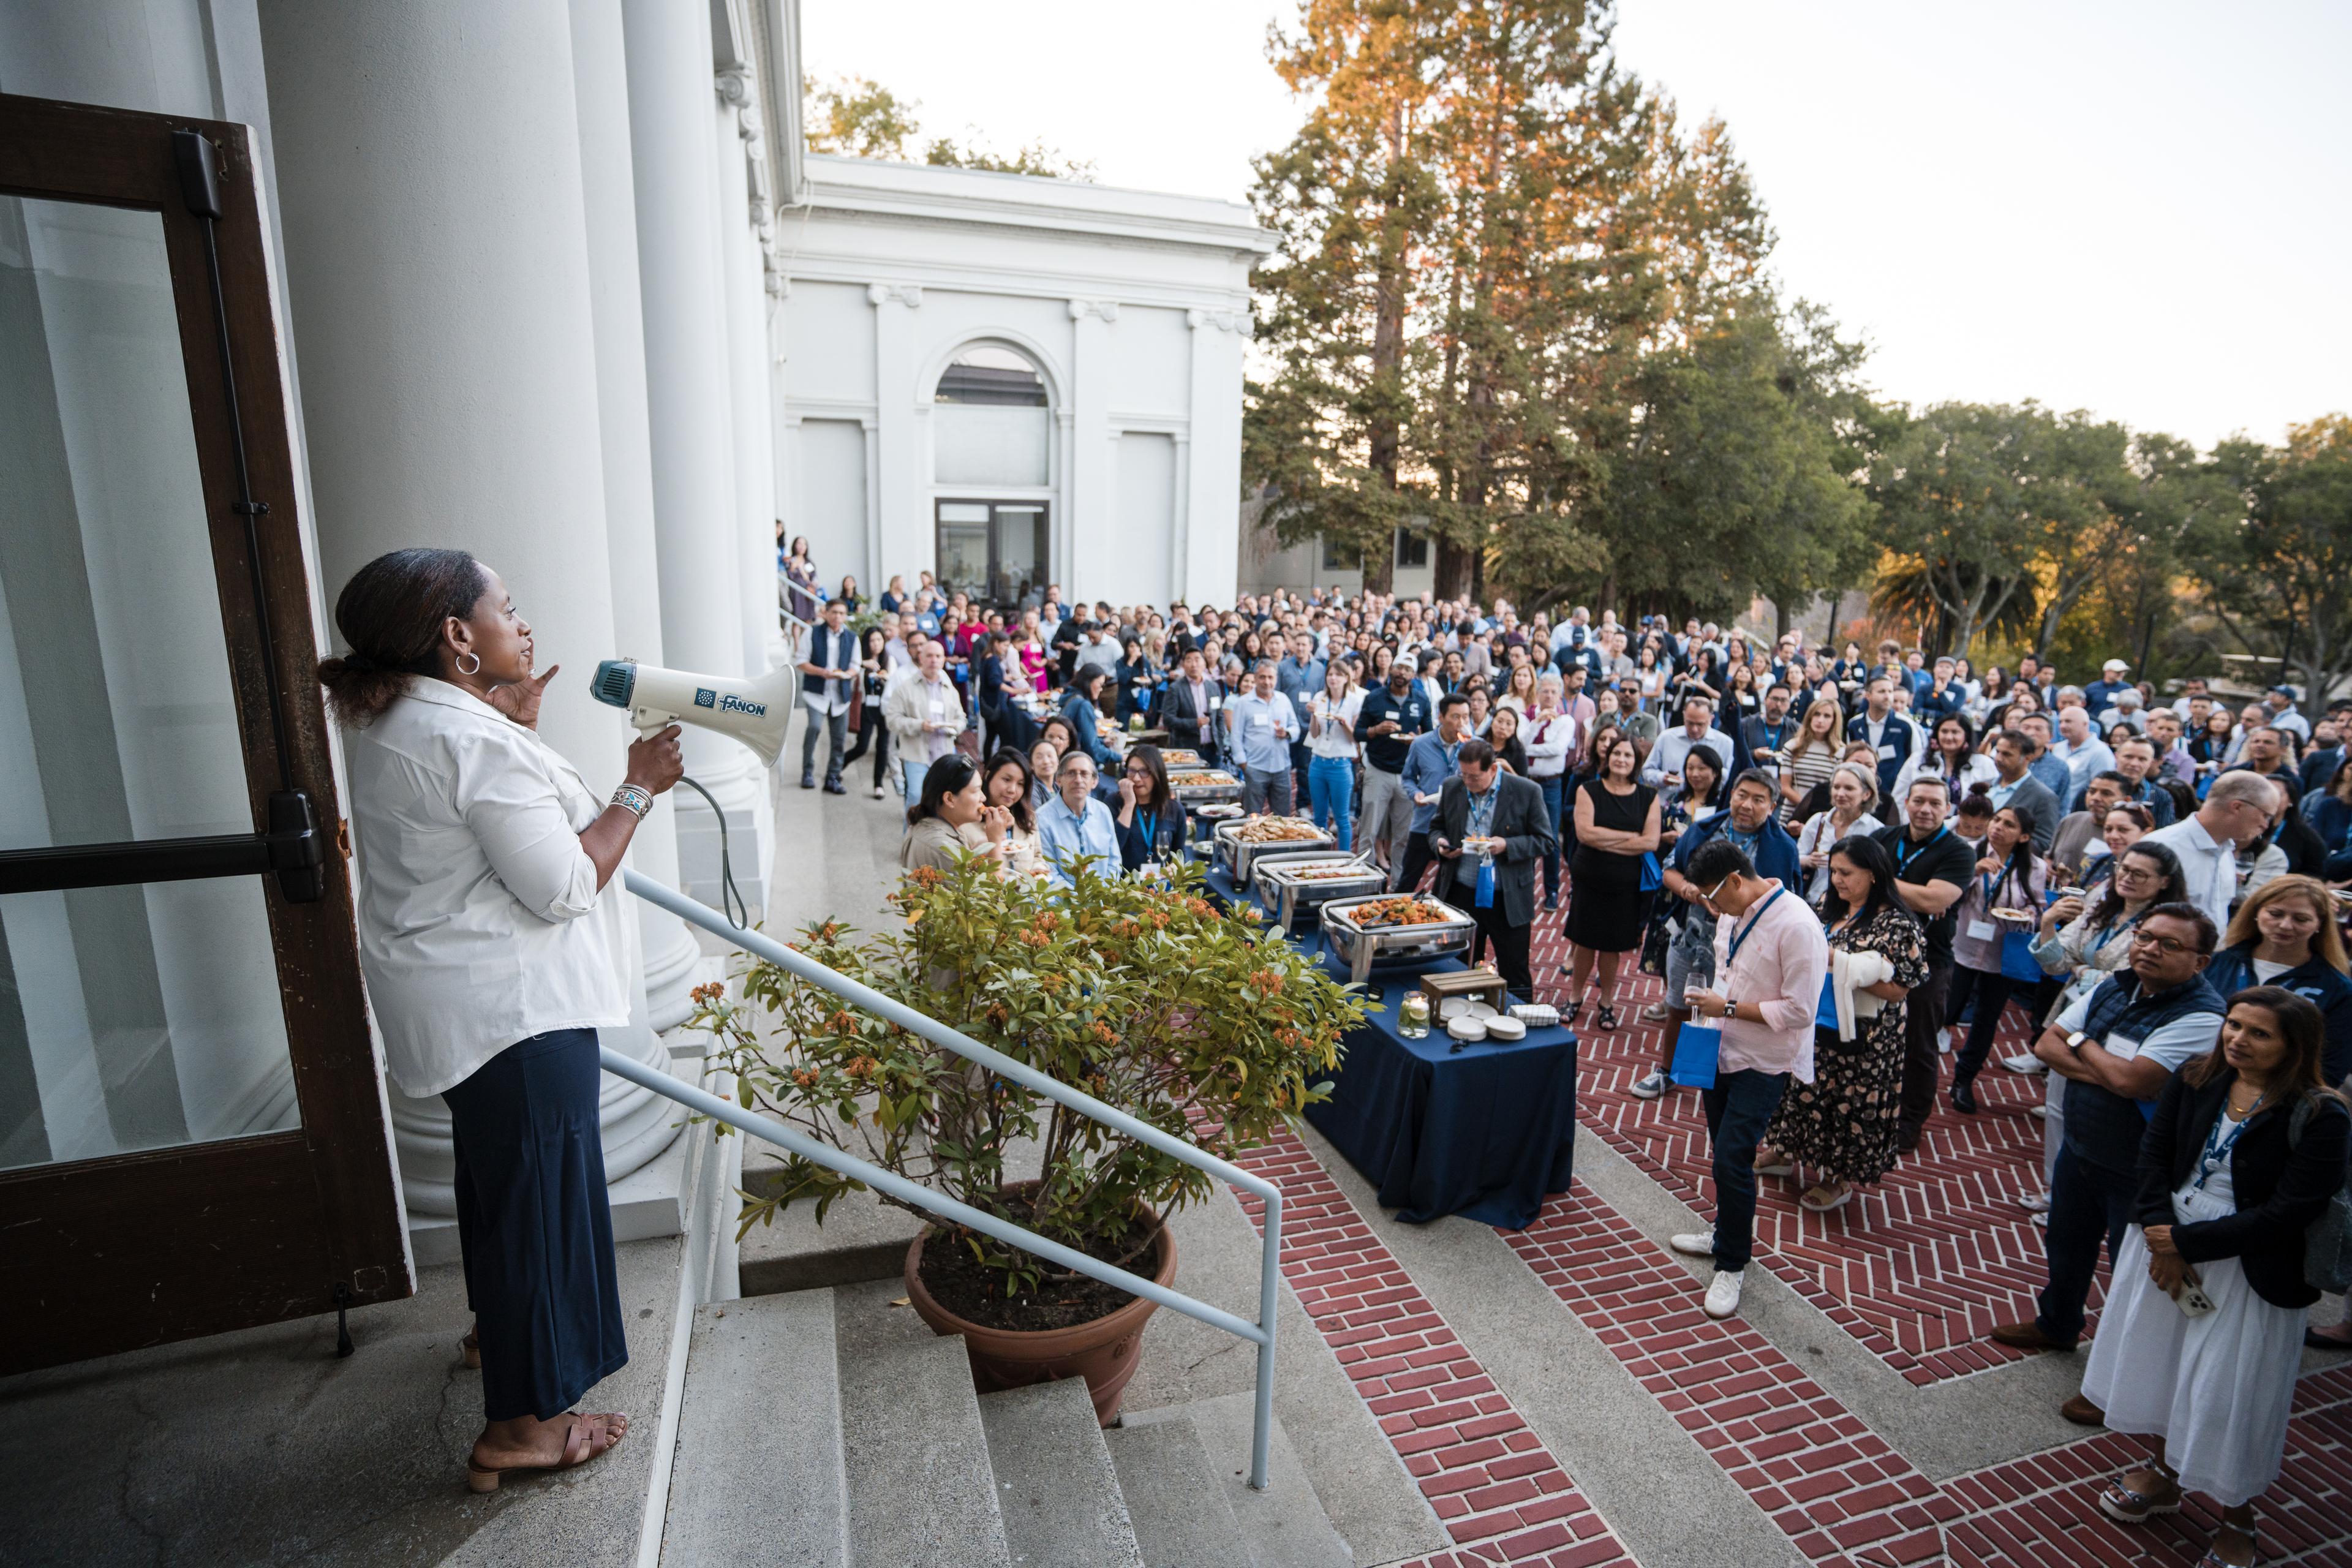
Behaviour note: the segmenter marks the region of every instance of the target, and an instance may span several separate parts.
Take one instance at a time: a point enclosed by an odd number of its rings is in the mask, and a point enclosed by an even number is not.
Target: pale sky
[[[2352,404],[2352,0],[2053,0],[1931,5],[1875,0],[1622,0],[1616,42],[1622,65],[1676,97],[1686,118],[1724,117],[1780,236],[1772,263],[1788,293],[1817,300],[1874,346],[1867,377],[1884,395],[1912,402],[2041,400],[2208,444],[2238,430],[2275,442],[2289,425]],[[919,101],[927,132],[967,132],[1006,149],[1036,138],[1096,163],[1102,183],[1246,199],[1252,156],[1286,142],[1299,113],[1264,58],[1265,27],[1295,7],[1265,0],[803,0],[803,52],[813,73],[866,75]]]

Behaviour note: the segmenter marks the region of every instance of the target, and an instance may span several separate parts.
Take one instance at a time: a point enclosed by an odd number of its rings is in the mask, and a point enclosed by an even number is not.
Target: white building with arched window
[[[780,506],[788,532],[805,535],[829,590],[850,574],[870,597],[894,577],[933,570],[944,584],[1007,605],[1057,582],[1069,600],[1232,602],[1239,562],[1241,409],[1250,269],[1274,243],[1238,204],[966,170],[810,156],[798,172],[797,200],[780,212],[774,247],[785,282],[776,385]]]

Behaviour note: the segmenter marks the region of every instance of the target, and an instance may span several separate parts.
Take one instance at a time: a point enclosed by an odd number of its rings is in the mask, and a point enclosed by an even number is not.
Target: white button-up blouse
[[[394,1081],[412,1098],[441,1094],[514,1043],[557,1029],[625,1026],[637,938],[620,889],[597,889],[597,871],[577,837],[604,809],[577,771],[537,736],[458,687],[420,677],[374,723],[348,731],[347,752],[359,866],[358,914],[362,964]]]

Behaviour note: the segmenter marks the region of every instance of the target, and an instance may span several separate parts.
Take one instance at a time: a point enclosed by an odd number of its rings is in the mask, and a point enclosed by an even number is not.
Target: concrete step
[[[1084,1380],[1067,1379],[982,1396],[979,1402],[1014,1568],[1144,1568],[1116,1472]]]
[[[1208,1466],[1210,1476],[1248,1549],[1250,1568],[1353,1568],[1354,1552],[1330,1521],[1278,1418],[1270,1428],[1269,1489],[1262,1492],[1249,1489],[1247,1474],[1254,1426],[1254,1394],[1236,1394],[1126,1414],[1124,1426],[1139,1434],[1160,1425],[1190,1426]]]
[[[842,1404],[835,1349],[835,1312],[832,1291],[818,1290],[703,1306],[693,1323],[662,1550],[663,1568],[699,1568],[753,1563],[784,1568],[845,1568],[849,1563],[848,1500],[843,1458]]]
[[[843,1449],[848,1481],[849,1560],[854,1568],[1013,1568],[970,1363],[961,1338],[862,1339],[844,1336],[839,1346]]]
[[[1255,1568],[1251,1549],[1227,1501],[1227,1493],[1189,1419],[1168,1419],[1147,1424],[1130,1422],[1105,1436],[1146,1568]]]

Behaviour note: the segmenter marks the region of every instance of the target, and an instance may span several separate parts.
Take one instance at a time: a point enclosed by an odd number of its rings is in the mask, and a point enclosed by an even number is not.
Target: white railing
[[[1250,1321],[950,1198],[671,1077],[606,1047],[601,1053],[604,1068],[719,1121],[854,1178],[892,1197],[1240,1337],[1257,1346],[1251,1487],[1267,1488],[1283,1196],[1275,1184],[1097,1100],[817,963],[770,937],[734,924],[719,913],[660,883],[624,868],[625,885],[631,893],[911,1033],[1259,1198],[1264,1205],[1258,1320]]]

